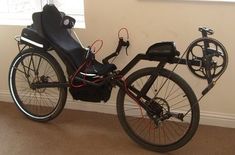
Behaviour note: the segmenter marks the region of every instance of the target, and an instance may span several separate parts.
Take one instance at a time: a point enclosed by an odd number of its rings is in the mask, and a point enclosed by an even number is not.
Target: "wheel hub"
[[[34,77],[33,81],[31,85],[31,88],[37,92],[40,93],[44,93],[46,89],[47,88],[39,88],[33,87],[33,84],[37,84],[48,83],[49,79],[49,77],[47,76],[42,75],[44,76],[38,77],[39,76]]]
[[[161,123],[163,121],[170,118],[171,116],[169,115],[170,111],[170,109],[169,105],[165,99],[156,97],[157,98],[155,98],[149,102],[149,107],[150,107],[152,111],[151,115],[150,113],[148,113],[149,117],[153,119],[156,125],[159,126]]]

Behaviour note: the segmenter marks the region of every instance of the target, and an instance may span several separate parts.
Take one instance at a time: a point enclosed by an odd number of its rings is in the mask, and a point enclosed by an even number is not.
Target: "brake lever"
[[[119,38],[119,43],[118,47],[119,47],[117,51],[119,51],[116,53],[120,54],[118,53],[120,52],[122,47],[125,47],[126,53],[127,56],[128,54],[127,50],[130,45],[130,44],[129,40],[125,41],[124,41],[122,37]]]
[[[130,45],[130,43],[127,39],[127,41],[124,41],[122,37],[119,37],[119,40],[118,45],[115,51],[116,52],[114,52],[108,56],[103,59],[102,61],[104,64],[108,64],[109,62],[108,61],[112,58],[117,57],[122,49],[122,47],[125,47],[126,53],[126,55],[128,55],[128,51],[127,50]]]
[[[128,57],[128,50],[127,50],[130,45],[129,41],[127,39],[126,43],[125,47],[126,45],[125,51],[126,49],[126,54]]]

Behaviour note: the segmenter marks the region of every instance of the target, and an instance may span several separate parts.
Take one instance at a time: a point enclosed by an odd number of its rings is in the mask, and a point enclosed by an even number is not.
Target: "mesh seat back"
[[[63,28],[61,25],[62,15],[54,5],[45,5],[43,9],[42,16],[42,26],[44,35],[46,36],[52,45],[55,49],[59,49],[61,53],[67,55],[72,62],[76,65],[76,67],[80,66],[84,58],[85,53],[85,49],[83,49],[79,42],[76,41],[70,34],[67,29]]]

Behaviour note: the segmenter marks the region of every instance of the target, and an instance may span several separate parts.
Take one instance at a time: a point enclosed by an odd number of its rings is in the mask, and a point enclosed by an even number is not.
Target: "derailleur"
[[[160,116],[160,117],[156,115],[155,114],[152,118],[154,122],[157,126],[157,127],[160,126],[163,121],[167,120],[172,117],[173,117],[183,122],[184,120],[184,114],[183,113],[179,113],[169,112],[167,113]]]
[[[148,116],[152,119],[157,126],[160,126],[162,122],[171,118],[172,117],[177,119],[183,122],[184,120],[184,114],[182,113],[172,112],[170,111],[170,107],[167,102],[167,101],[161,98],[156,98],[151,100],[147,103],[151,111],[147,112]]]

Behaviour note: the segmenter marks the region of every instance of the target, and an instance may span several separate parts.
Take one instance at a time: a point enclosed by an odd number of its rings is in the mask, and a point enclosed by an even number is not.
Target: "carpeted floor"
[[[60,116],[54,120],[48,123],[39,123],[31,121],[22,115],[16,108],[14,104],[0,102],[0,155],[76,155],[95,155],[93,154],[102,155],[158,155],[158,153],[148,151],[135,144],[124,132],[119,124],[117,117],[110,115],[97,113],[87,112],[68,110],[64,110]],[[209,155],[213,154],[220,155],[231,155],[235,154],[235,129],[231,129],[211,126],[200,126],[197,133],[194,137],[193,140],[184,147],[176,151],[167,153],[165,155]]]

